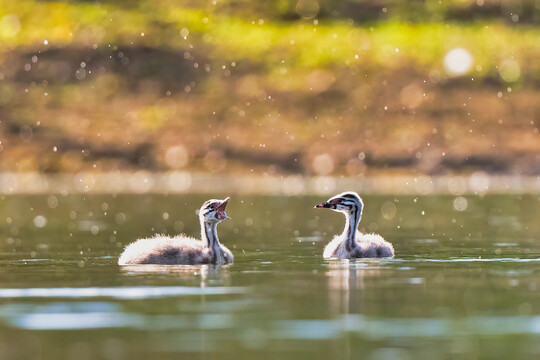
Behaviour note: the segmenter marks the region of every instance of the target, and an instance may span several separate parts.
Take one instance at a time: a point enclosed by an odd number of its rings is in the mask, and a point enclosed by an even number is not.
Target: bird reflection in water
[[[120,267],[123,274],[130,275],[161,275],[169,277],[167,278],[173,277],[188,281],[191,283],[200,283],[200,287],[204,288],[208,285],[229,286],[231,285],[229,268],[229,265],[155,265],[146,264],[142,265],[128,265]]]
[[[365,261],[353,260],[333,260],[328,262],[328,270],[326,274],[328,278],[329,292],[329,307],[334,317],[342,319],[350,314],[364,314],[363,306],[364,300],[363,295],[366,288],[366,280],[380,276],[380,268],[375,268]],[[340,353],[339,358],[350,359],[356,358],[356,351],[355,353],[357,339],[353,333],[346,331],[342,335],[339,348]]]

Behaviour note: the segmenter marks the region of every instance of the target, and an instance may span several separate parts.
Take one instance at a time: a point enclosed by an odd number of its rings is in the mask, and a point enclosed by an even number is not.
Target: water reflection
[[[384,264],[378,261],[374,262],[369,260],[333,260],[328,262],[328,267],[329,271],[325,274],[329,277],[329,284],[331,289],[340,290],[348,290],[363,289],[365,285],[363,280],[367,277],[375,277],[380,276],[380,269],[384,267]]]
[[[103,297],[117,299],[140,299],[170,297],[182,296],[199,295],[237,294],[246,292],[247,289],[240,287],[208,287],[166,286],[127,286],[123,287],[96,287],[74,288],[65,287],[57,288],[24,288],[0,289],[0,298],[71,298],[75,299],[84,298],[98,298]]]
[[[362,293],[365,289],[365,277],[378,277],[381,271],[376,267],[372,267],[360,260],[328,260],[328,270],[326,274],[329,286],[329,303],[332,314],[348,314],[362,312],[362,309],[357,307],[361,300]],[[327,326],[326,321],[319,324],[302,324],[290,322],[286,324],[289,333],[296,332],[295,336],[304,331],[306,326],[313,326],[316,331],[300,336],[304,339],[307,334],[311,338],[316,338],[316,336],[331,337],[338,337],[342,328],[334,320],[332,326]],[[353,359],[352,354],[353,340],[350,333],[346,332],[342,334],[343,339],[341,349],[344,358]]]
[[[379,277],[381,273],[378,262],[372,265],[361,260],[336,260],[328,260],[328,270],[326,274],[329,286],[329,299],[332,312],[336,314],[345,314],[354,313],[362,309],[356,309],[354,304],[359,303],[358,298],[362,295],[360,290],[365,290],[365,279]]]
[[[476,258],[471,258],[466,257],[462,258],[437,259],[418,259],[415,261],[424,262],[450,263],[463,262],[484,262],[505,263],[521,263],[540,262],[540,258],[484,258],[480,257]]]
[[[102,303],[84,302],[75,304],[71,303],[51,303],[43,305],[6,306],[0,307],[0,320],[16,328],[35,330],[65,330],[111,328],[128,328],[144,330],[197,329],[222,329],[234,326],[231,314],[205,314],[185,315],[181,316],[168,314],[162,315],[149,315],[125,312],[123,308],[117,304],[109,303]]]
[[[230,277],[230,269],[231,265],[163,265],[146,264],[142,265],[125,265],[120,267],[122,273],[127,275],[158,274],[173,275],[181,279],[185,279],[189,280],[200,279],[200,284],[203,288],[207,286],[209,281],[214,285],[229,286],[231,282]]]
[[[499,335],[540,334],[540,316],[480,316],[449,318],[407,318],[401,319],[379,318],[356,314],[344,314],[336,318],[324,320],[286,319],[276,319],[267,324],[269,332],[265,332],[266,339],[327,339],[340,338],[345,334],[366,336],[370,338],[386,339],[397,338],[443,338],[458,333],[462,335]],[[68,303],[51,303],[40,305],[22,304],[0,305],[0,323],[5,323],[17,328],[37,330],[59,330],[109,328],[129,328],[143,330],[211,330],[236,328],[238,319],[233,313],[189,314],[180,315],[162,314],[153,315],[127,312],[118,304],[99,302],[84,302],[76,304]]]
[[[331,338],[343,333],[350,333],[363,334],[373,338],[383,339],[396,338],[416,338],[425,337],[432,338],[449,336],[458,333],[462,335],[505,335],[528,334],[540,334],[540,316],[484,316],[464,318],[416,318],[402,319],[372,318],[360,315],[348,314],[334,320],[296,320],[280,321],[275,323],[280,335],[291,339],[314,338]]]
[[[0,212],[0,227],[6,235],[0,241],[0,348],[18,352],[17,359],[33,358],[40,350],[44,359],[78,358],[70,355],[86,352],[86,358],[100,358],[100,350],[121,354],[109,359],[133,359],[187,355],[194,357],[231,359],[248,358],[346,358],[386,359],[391,358],[430,359],[438,350],[442,358],[456,357],[475,358],[478,353],[505,343],[499,357],[522,356],[526,353],[508,348],[526,349],[533,358],[540,350],[536,345],[540,329],[539,265],[540,203],[538,197],[468,197],[465,211],[454,210],[454,196],[438,197],[369,196],[365,199],[377,210],[390,201],[395,204],[395,214],[367,212],[364,220],[395,243],[397,259],[322,260],[324,242],[342,227],[341,219],[321,218],[306,210],[313,202],[313,198],[241,197],[231,206],[236,220],[224,225],[223,235],[237,256],[232,266],[117,266],[117,258],[124,245],[141,236],[157,232],[198,234],[196,222],[177,223],[205,196],[60,196],[52,203],[47,196],[6,198]],[[38,214],[48,218],[45,226],[37,227],[33,220]],[[28,344],[42,344],[40,349],[29,351]],[[505,221],[489,222],[493,213]],[[429,219],[433,226],[427,229],[422,219]],[[506,226],[518,221],[521,227]],[[88,221],[86,228],[76,225]],[[98,223],[99,231],[91,230]]]

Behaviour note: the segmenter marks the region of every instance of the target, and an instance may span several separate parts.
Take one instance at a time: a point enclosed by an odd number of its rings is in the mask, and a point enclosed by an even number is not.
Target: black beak
[[[321,203],[314,206],[314,208],[326,208],[335,209],[336,207],[336,205],[335,204],[331,204],[327,202],[323,202],[325,203]]]

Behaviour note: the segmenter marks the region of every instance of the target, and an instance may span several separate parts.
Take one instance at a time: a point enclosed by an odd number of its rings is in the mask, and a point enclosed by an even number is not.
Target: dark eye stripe
[[[347,200],[344,199],[339,202],[339,205],[350,207],[357,207],[361,206],[361,205],[355,197],[354,201],[352,200],[347,199]]]
[[[218,205],[214,203],[212,204],[207,205],[207,206],[204,211],[203,214],[205,214],[205,215],[216,210],[218,206]]]

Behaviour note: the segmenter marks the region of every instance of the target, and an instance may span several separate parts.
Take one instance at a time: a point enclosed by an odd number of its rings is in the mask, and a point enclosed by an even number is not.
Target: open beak
[[[224,199],[218,207],[217,209],[219,214],[225,219],[230,219],[230,217],[225,213],[225,209],[229,199],[230,199],[230,197],[226,197],[228,198]]]
[[[325,208],[336,209],[336,205],[335,204],[331,204],[327,202],[323,202],[325,203],[321,203],[314,206],[314,208]]]

